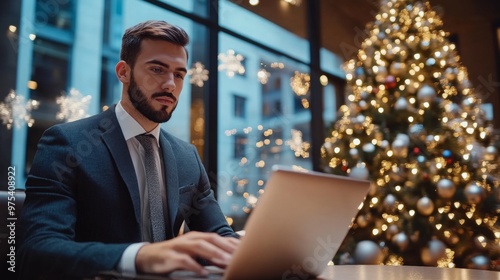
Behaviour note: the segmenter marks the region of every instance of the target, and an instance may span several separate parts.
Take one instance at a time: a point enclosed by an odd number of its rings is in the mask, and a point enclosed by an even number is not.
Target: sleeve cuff
[[[135,262],[136,256],[140,248],[145,245],[149,243],[145,242],[141,242],[143,243],[135,243],[128,246],[125,250],[122,255],[119,263],[118,264],[117,270],[122,273],[127,273],[136,274]]]

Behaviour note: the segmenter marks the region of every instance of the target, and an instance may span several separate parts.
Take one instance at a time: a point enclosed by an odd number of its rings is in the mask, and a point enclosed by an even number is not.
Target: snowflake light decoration
[[[209,80],[209,75],[208,77],[209,72],[201,62],[196,62],[192,68],[188,69],[188,70],[187,74],[190,75],[190,83],[195,85],[199,87],[203,87],[205,81]]]
[[[245,59],[244,58],[241,54],[236,54],[235,51],[230,49],[231,50],[228,50],[226,54],[221,53],[218,55],[218,59],[221,63],[218,67],[219,72],[220,71],[226,71],[226,75],[229,77],[234,77],[235,74],[239,74],[241,75],[245,73],[245,69],[241,62]]]
[[[0,118],[2,119],[2,123],[6,125],[7,129],[11,129],[14,125],[16,128],[20,128],[25,122],[30,128],[34,123],[34,119],[31,118],[31,111],[39,107],[39,102],[35,100],[31,100],[25,101],[24,96],[17,95],[15,91],[11,91],[6,97],[4,103],[0,103]]]
[[[84,118],[88,116],[88,108],[90,103],[91,97],[90,95],[84,96],[76,89],[71,89],[68,95],[57,98],[56,103],[60,105],[60,110],[55,117],[59,120],[66,120],[66,122],[69,122]]]
[[[262,68],[257,72],[257,76],[261,84],[267,84],[268,80],[271,75],[266,69]]]
[[[309,90],[310,84],[310,75],[306,73],[301,73],[297,71],[296,70],[294,75],[291,79],[290,85],[291,85],[293,91],[299,96],[303,96],[307,94]]]
[[[309,158],[310,143],[303,140],[303,136],[301,131],[300,130],[292,129],[291,132],[291,139],[286,141],[286,145],[288,145],[293,152],[294,150],[295,157]]]

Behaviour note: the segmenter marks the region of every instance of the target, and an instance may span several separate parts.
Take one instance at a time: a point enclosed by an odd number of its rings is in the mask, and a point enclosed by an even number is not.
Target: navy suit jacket
[[[102,113],[85,119],[51,127],[42,135],[26,184],[26,198],[21,216],[22,242],[18,252],[20,263],[20,279],[33,279],[46,274],[50,277],[85,277],[94,275],[99,271],[115,269],[125,248],[134,242],[141,242],[141,221],[139,192],[134,167],[113,107]],[[213,195],[206,172],[194,146],[174,137],[163,130],[160,134],[160,145],[164,160],[168,213],[166,231],[167,239],[175,237],[184,220],[190,230],[215,232],[223,236],[236,236],[227,223]]]

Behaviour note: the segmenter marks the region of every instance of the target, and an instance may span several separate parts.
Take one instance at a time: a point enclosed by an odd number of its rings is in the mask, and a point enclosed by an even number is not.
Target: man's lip
[[[160,103],[164,105],[170,105],[174,104],[174,100],[172,98],[166,97],[156,97],[155,100]]]

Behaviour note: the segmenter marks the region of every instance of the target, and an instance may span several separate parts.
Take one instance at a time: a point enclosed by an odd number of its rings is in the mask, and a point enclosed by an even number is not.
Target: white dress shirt
[[[115,111],[117,118],[125,139],[133,164],[138,182],[141,206],[141,229],[143,242],[130,245],[124,252],[118,265],[118,269],[123,272],[135,273],[135,260],[138,250],[144,245],[152,240],[151,233],[148,196],[146,185],[145,167],[142,158],[145,152],[142,146],[134,136],[146,133],[154,136],[157,141],[158,154],[156,152],[156,161],[158,163],[158,174],[161,174],[160,182],[165,186],[165,181],[163,169],[163,163],[159,145],[160,125],[151,131],[147,133],[142,126],[132,117],[126,112],[120,102],[116,106]],[[166,207],[166,189],[161,187],[163,205]]]

